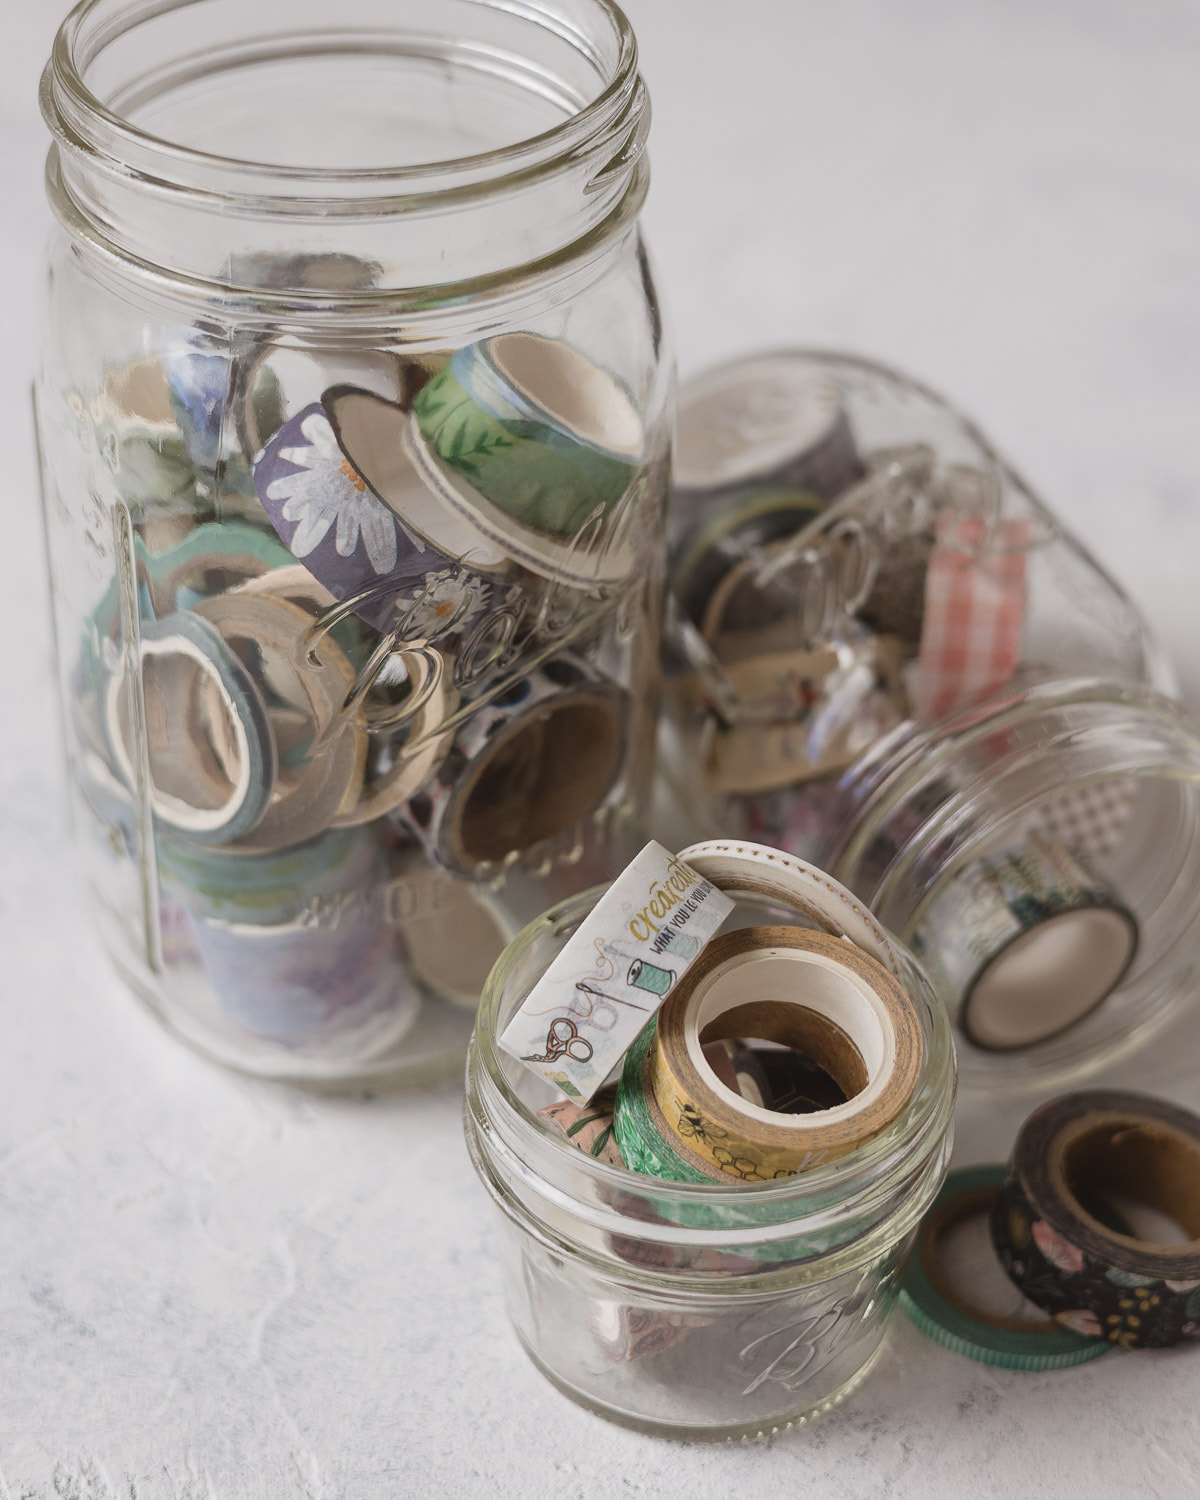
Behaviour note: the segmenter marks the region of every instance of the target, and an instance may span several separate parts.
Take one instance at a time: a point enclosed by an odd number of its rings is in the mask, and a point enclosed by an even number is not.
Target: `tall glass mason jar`
[[[540,1112],[557,1097],[549,1084],[500,1048],[496,1039],[605,891],[595,890],[568,899],[525,928],[505,951],[486,984],[468,1060],[465,1129],[473,1164],[497,1212],[500,1273],[512,1326],[533,1363],[565,1394],[603,1417],[640,1430],[673,1437],[718,1439],[769,1435],[829,1409],[865,1377],[883,1337],[918,1223],[943,1182],[952,1144],[956,1065],[949,1021],[927,978],[905,950],[898,949],[901,979],[920,1016],[924,1062],[911,1100],[882,1133],[844,1157],[779,1181],[687,1184],[644,1175],[572,1145]],[[728,924],[798,923],[795,910],[740,897]]]
[[[910,376],[855,356],[799,350],[758,354],[706,373],[681,390],[672,521],[673,648],[663,769],[682,778],[679,801],[697,815],[685,836],[759,839],[820,865],[852,889],[921,959],[953,1015],[963,1086],[1047,1088],[1095,1068],[1146,1042],[1193,1000],[1200,941],[1200,724],[1169,697],[1174,677],[1141,611],[971,420]]]
[[[58,224],[50,250],[48,320],[36,398],[59,671],[83,856],[107,948],[131,986],[176,1033],[228,1064],[277,1077],[334,1081],[407,1074],[462,1056],[483,977],[513,931],[549,904],[621,867],[642,816],[652,770],[672,370],[637,216],[648,186],[648,104],[629,23],[610,0],[554,0],[536,7],[475,0],[225,0],[85,0],[63,24],[43,80],[42,109],[54,135],[46,178]]]

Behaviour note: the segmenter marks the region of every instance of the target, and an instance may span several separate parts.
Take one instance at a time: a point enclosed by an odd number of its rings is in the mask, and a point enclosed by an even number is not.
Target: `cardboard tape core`
[[[1189,1238],[1182,1244],[1153,1243],[1155,1253],[1193,1256],[1200,1253],[1200,1142],[1163,1123],[1112,1116],[1098,1120],[1092,1119],[1081,1129],[1060,1138],[1051,1161],[1051,1180],[1078,1211],[1094,1221],[1105,1235],[1115,1233],[1098,1222],[1090,1206],[1102,1202],[1110,1195],[1119,1195],[1141,1204],[1177,1222]],[[1133,1235],[1120,1237],[1149,1247],[1152,1243]]]

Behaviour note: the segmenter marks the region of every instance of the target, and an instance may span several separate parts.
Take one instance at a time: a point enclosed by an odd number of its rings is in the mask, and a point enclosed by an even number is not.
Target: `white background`
[[[823,1423],[754,1447],[685,1447],[612,1429],[561,1398],[529,1367],[504,1324],[487,1207],[461,1146],[458,1089],[335,1103],[228,1077],[184,1051],[138,1012],[106,971],[71,882],[72,848],[65,834],[27,408],[44,212],[35,84],[55,23],[56,0],[0,0],[0,247],[7,294],[0,326],[0,444],[4,530],[0,674],[0,1500],[381,1500],[391,1496],[684,1497],[1194,1496],[1200,1483],[1200,1350],[1109,1357],[1077,1371],[1033,1377],[986,1369],[940,1351],[899,1318],[871,1381]],[[685,373],[726,354],[774,343],[844,346],[899,363],[956,397],[1130,588],[1175,651],[1190,698],[1200,700],[1200,505],[1200,86],[1200,4],[1171,0],[631,0],[656,109],[649,225]],[[1200,1019],[1114,1077],[1200,1106]],[[1031,1100],[961,1111],[961,1159],[1001,1157]]]

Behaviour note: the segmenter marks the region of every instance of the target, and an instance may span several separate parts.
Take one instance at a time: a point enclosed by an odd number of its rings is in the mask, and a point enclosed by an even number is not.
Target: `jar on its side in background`
[[[271,1076],[332,1082],[412,1074],[462,1057],[482,979],[511,934],[545,906],[622,866],[642,818],[653,762],[672,372],[637,216],[647,188],[648,103],[628,22],[609,0],[561,0],[536,10],[465,0],[348,0],[334,15],[316,0],[144,4],[88,0],[65,21],[43,81],[42,106],[54,135],[46,181],[58,224],[50,249],[48,326],[36,393],[59,671],[83,857],[106,944],[130,984],[174,1031],[225,1063]]]
[[[527,927],[506,950],[486,985],[468,1063],[466,1133],[474,1165],[497,1211],[499,1260],[508,1307],[517,1336],[539,1369],[564,1393],[599,1415],[640,1430],[684,1439],[767,1435],[829,1408],[865,1376],[895,1304],[897,1282],[918,1223],[942,1181],[950,1152],[955,1074],[949,1024],[920,968],[902,953],[903,985],[918,1006],[925,1044],[923,1068],[911,1101],[884,1132],[850,1154],[780,1181],[738,1184],[672,1182],[636,1173],[573,1147],[538,1112],[555,1098],[550,1086],[497,1046],[497,1039],[533,987],[604,893],[596,890],[570,899]],[[742,900],[731,921],[757,919],[761,906]],[[795,923],[795,912],[768,907],[771,921]]]
[[[1196,752],[1200,729],[1165,696],[1173,678],[1141,613],[971,423],[944,400],[897,371],[848,356],[795,351],[753,356],[683,387],[673,515],[671,669],[663,762],[699,833],[763,840],[831,870],[919,955],[953,1016],[965,1081],[1039,1085],[1061,1081],[1147,1039],[1191,998],[1200,866]]]

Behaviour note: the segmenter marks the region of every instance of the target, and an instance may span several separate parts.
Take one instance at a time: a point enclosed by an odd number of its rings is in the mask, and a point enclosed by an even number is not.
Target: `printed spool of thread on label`
[[[598,1090],[733,909],[735,903],[657,842],[650,842],[615,881],[527,997],[499,1039],[501,1047],[574,1100],[588,1101]]]

